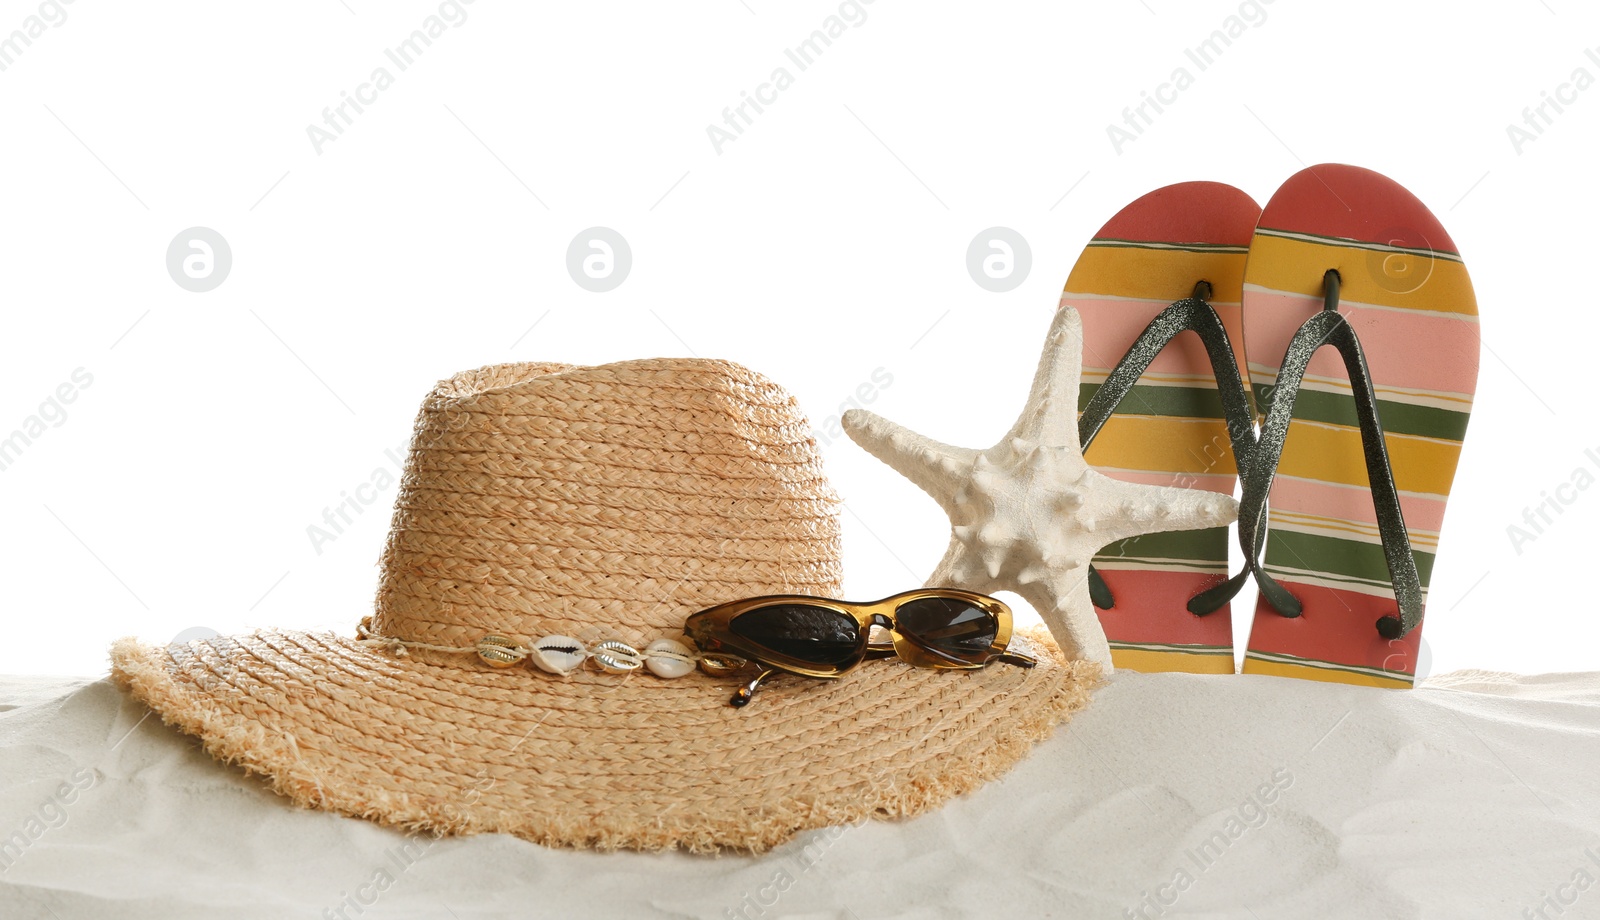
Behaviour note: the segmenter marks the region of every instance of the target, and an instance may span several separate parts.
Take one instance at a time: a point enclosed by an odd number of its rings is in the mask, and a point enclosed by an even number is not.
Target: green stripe
[[[1227,527],[1180,531],[1150,534],[1118,542],[1105,547],[1097,555],[1095,559],[1152,558],[1200,563],[1227,563],[1229,541]]]
[[[1469,413],[1379,399],[1379,419],[1384,431],[1388,433],[1420,436],[1459,442],[1464,439],[1469,419]],[[1352,396],[1302,388],[1295,399],[1294,419],[1358,428],[1358,422]],[[1258,405],[1265,413],[1273,387],[1267,384],[1255,384],[1253,387]]]
[[[1088,247],[1119,248],[1139,248],[1154,251],[1187,251],[1201,253],[1220,252],[1247,253],[1249,247],[1235,244],[1181,243],[1171,243],[1124,239],[1108,237],[1095,237],[1088,243]]]
[[[1265,561],[1269,568],[1291,568],[1332,574],[1384,584],[1391,582],[1388,567],[1381,545],[1330,536],[1287,531],[1280,528],[1270,532]],[[1429,586],[1435,554],[1413,550],[1421,585],[1425,589]]]
[[[1138,571],[1142,570],[1207,574],[1213,574],[1224,570],[1221,562],[1201,562],[1179,561],[1156,557],[1122,555],[1114,559],[1100,558],[1096,565],[1103,571]]]
[[[1116,414],[1125,415],[1220,419],[1224,417],[1219,394],[1214,386],[1200,387],[1135,384],[1116,407]],[[1083,383],[1079,389],[1079,412],[1084,411],[1101,388],[1101,384]]]

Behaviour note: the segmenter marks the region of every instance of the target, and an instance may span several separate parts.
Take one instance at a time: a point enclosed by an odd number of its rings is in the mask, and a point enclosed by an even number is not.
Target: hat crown
[[[648,359],[590,367],[535,362],[486,366],[439,382],[419,411],[381,567],[373,630],[406,641],[468,646],[487,633],[532,641],[546,635],[567,635],[588,642],[609,638],[638,643],[680,634],[688,613],[740,597],[773,593],[839,594],[841,587],[838,500],[825,478],[809,425],[790,394],[764,377],[731,362],[702,359]]]

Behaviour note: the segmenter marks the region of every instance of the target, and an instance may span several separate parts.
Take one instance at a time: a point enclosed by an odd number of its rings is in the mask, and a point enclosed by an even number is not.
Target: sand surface
[[[556,851],[501,836],[432,841],[355,820],[295,808],[237,769],[225,768],[103,680],[0,677],[0,917],[85,918],[469,918],[510,916],[905,918],[981,917],[1444,918],[1600,917],[1600,673],[1519,676],[1458,671],[1406,693],[1258,677],[1118,674],[1089,707],[1003,779],[922,818],[811,832],[763,857]]]

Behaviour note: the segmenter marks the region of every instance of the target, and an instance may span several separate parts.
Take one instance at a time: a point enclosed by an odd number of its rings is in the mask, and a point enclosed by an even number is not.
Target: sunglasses
[[[702,667],[711,673],[731,673],[751,661],[760,668],[757,676],[734,694],[729,703],[739,708],[749,703],[762,682],[778,671],[815,678],[835,679],[869,659],[896,657],[913,667],[974,670],[999,661],[1031,669],[1037,662],[1030,656],[1007,651],[1012,635],[1012,610],[1002,601],[985,595],[950,588],[923,588],[868,603],[856,603],[802,595],[776,595],[747,598],[715,606],[689,616],[684,632],[703,652]],[[872,627],[887,630],[888,641],[872,641]]]

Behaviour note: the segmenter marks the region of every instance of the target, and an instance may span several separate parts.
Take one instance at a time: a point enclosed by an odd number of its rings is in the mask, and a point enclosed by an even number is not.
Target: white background
[[[927,434],[958,444],[992,444],[1019,409],[1061,286],[1084,241],[1123,204],[1160,185],[1199,178],[1234,183],[1263,202],[1288,174],[1320,161],[1359,163],[1396,177],[1440,214],[1476,279],[1485,344],[1477,408],[1443,535],[1426,627],[1435,673],[1467,666],[1530,672],[1595,668],[1594,570],[1600,488],[1582,492],[1546,534],[1516,553],[1506,529],[1583,466],[1600,475],[1600,427],[1591,388],[1600,90],[1586,89],[1519,153],[1506,129],[1583,67],[1599,78],[1600,16],[1574,0],[1435,6],[1283,0],[1242,10],[1255,22],[1204,72],[1183,55],[1241,10],[1239,3],[1117,0],[1093,4],[939,4],[878,0],[803,73],[784,56],[839,8],[837,3],[722,0],[690,4],[527,4],[478,0],[403,73],[383,56],[440,7],[436,2],[348,0],[237,5],[79,0],[0,73],[0,259],[6,334],[0,340],[0,435],[19,425],[81,366],[94,380],[0,477],[0,565],[4,602],[0,672],[102,673],[109,641],[127,633],[162,642],[190,626],[233,632],[264,624],[349,631],[370,605],[393,486],[319,555],[306,528],[391,462],[432,382],[468,367],[513,360],[601,361],[690,353],[738,360],[790,387],[819,426],[880,367],[893,377],[870,407]],[[931,500],[841,438],[823,446],[830,475],[844,497],[848,594],[874,597],[920,583],[944,547],[948,524]],[[1031,241],[1033,270],[1017,290],[989,294],[967,277],[964,251],[978,230],[1011,226]],[[564,269],[568,241],[595,224],[615,228],[632,243],[633,273],[611,293],[582,291]],[[232,245],[232,274],[209,294],[181,290],[164,268],[168,242],[197,224],[218,230]],[[1119,154],[1105,129],[1183,65],[1195,83]],[[305,130],[382,65],[396,79],[319,155]],[[783,65],[795,82],[719,154],[705,130]],[[22,25],[38,2],[0,3],[0,35]]]

